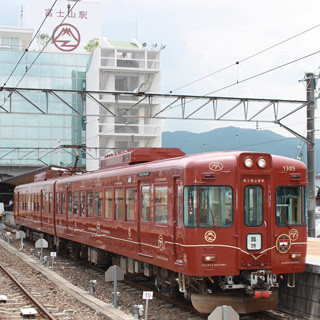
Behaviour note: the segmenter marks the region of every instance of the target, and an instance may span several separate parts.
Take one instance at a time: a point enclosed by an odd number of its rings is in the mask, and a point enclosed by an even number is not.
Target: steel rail
[[[16,284],[23,293],[39,310],[41,314],[51,320],[57,320],[56,318],[52,316],[46,308],[34,297],[29,293],[27,289],[23,287],[19,281],[0,263],[0,269]]]

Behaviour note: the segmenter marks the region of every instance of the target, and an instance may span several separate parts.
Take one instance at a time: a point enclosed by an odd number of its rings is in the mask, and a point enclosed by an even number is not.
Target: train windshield
[[[184,195],[183,199],[184,205],[184,225],[190,227],[224,227],[231,226],[233,222],[233,218],[232,209],[233,203],[232,188],[228,186],[188,186],[184,188]]]
[[[281,226],[302,225],[306,223],[306,220],[304,216],[303,209],[303,196],[302,198],[303,191],[303,187],[279,186],[276,190],[276,219],[277,225]]]

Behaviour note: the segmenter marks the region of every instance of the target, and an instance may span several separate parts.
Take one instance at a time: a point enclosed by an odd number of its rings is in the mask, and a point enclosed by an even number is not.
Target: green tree
[[[95,49],[99,46],[99,40],[98,38],[94,38],[90,40],[89,40],[88,44],[83,48],[89,53],[93,53]]]

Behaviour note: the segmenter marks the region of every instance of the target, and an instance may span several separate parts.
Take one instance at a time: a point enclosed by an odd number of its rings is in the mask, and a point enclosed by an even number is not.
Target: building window
[[[165,186],[156,186],[155,189],[155,222],[158,223],[167,223],[167,187]]]

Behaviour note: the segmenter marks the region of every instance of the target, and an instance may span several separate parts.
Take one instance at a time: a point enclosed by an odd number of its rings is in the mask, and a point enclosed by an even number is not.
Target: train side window
[[[102,191],[99,191],[95,192],[95,216],[100,217],[102,216]]]
[[[93,212],[92,213],[93,209],[93,192],[91,191],[87,191],[87,216],[92,216]]]
[[[60,194],[58,191],[56,194],[56,211],[59,215],[60,211]]]
[[[62,192],[61,195],[61,212],[63,215],[66,211],[65,212],[66,206],[65,208],[66,203],[65,198],[65,192]]]
[[[73,210],[72,202],[73,198],[72,195],[72,191],[68,191],[68,214],[72,214]]]
[[[28,209],[30,212],[31,208],[31,194],[29,194],[28,197]]]
[[[155,222],[158,223],[167,223],[167,186],[156,186],[155,189]]]
[[[197,225],[197,187],[189,186],[191,187],[185,187],[184,190],[184,225],[188,227],[196,227]]]
[[[254,227],[261,226],[263,222],[263,188],[260,186],[247,186],[244,191],[244,212],[245,224],[250,227]]]
[[[115,189],[115,218],[118,219],[123,219],[123,203],[124,205],[123,196],[123,189]]]
[[[52,213],[53,203],[53,195],[50,191],[49,196],[49,213]]]
[[[181,203],[182,197],[182,187],[181,185],[177,185],[177,189],[176,204],[176,208],[177,222],[177,226],[181,226],[182,216],[182,207]]]
[[[79,213],[79,195],[78,191],[75,191],[73,194],[73,214],[76,215]]]
[[[141,189],[141,221],[148,222],[150,222],[150,187],[148,186],[142,186]]]
[[[49,193],[46,192],[45,195],[45,212],[49,212]]]
[[[126,189],[126,220],[135,220],[135,190],[133,189]]]
[[[276,188],[276,219],[277,225],[281,226],[302,225],[306,223],[306,220],[303,214],[303,204],[302,187],[285,186],[281,186]]]
[[[105,190],[105,218],[109,218],[112,219],[113,199],[113,194],[112,190]]]
[[[85,191],[81,191],[80,194],[80,213],[83,217],[85,214]]]
[[[41,200],[40,198],[41,204],[41,211],[45,211],[45,196],[43,192],[41,192]]]

